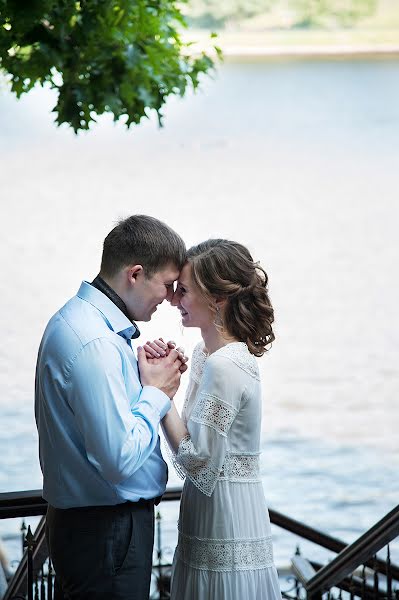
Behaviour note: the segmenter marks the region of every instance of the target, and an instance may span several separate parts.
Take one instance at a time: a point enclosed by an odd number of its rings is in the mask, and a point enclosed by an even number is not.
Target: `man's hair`
[[[186,247],[180,236],[164,223],[150,216],[144,215],[133,215],[119,222],[115,228],[108,234],[104,241],[100,275],[112,277],[124,267],[133,264],[139,264],[143,266],[146,277],[151,277],[154,273],[171,264],[180,271],[186,260]]]

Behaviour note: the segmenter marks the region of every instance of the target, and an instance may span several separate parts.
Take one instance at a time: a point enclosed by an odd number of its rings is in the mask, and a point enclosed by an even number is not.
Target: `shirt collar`
[[[101,312],[109,324],[112,330],[127,339],[131,339],[138,330],[137,326],[130,321],[126,315],[102,292],[96,288],[92,286],[89,282],[83,281],[78,291],[77,296],[91,304]]]
[[[131,320],[129,315],[127,309],[126,305],[122,299],[108,283],[98,274],[90,284],[105,294],[125,315],[130,320]]]

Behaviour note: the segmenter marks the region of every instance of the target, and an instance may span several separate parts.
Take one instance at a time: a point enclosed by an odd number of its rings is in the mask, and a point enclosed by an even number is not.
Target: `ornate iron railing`
[[[53,600],[54,572],[48,556],[48,551],[45,536],[45,516],[47,509],[47,503],[42,497],[42,490],[32,490],[30,491],[6,493],[0,494],[0,519],[19,517],[42,516],[42,517],[33,535],[30,525],[24,538],[24,545],[25,551],[16,571],[9,583],[7,590],[2,600]],[[159,511],[157,517],[157,560],[153,567],[157,589],[152,598],[162,600],[169,598],[169,580],[168,573],[171,567],[171,563],[164,563],[163,558],[161,536],[161,521]],[[175,501],[180,499],[181,493],[181,488],[170,488],[165,493],[162,501]]]
[[[298,550],[292,560],[294,577],[292,586],[287,590],[282,590],[282,594],[288,600],[319,599],[324,595],[327,600],[343,598],[345,594],[348,599],[360,598],[366,600],[399,600],[399,568],[391,563],[389,544],[399,533],[399,505],[351,545],[291,518],[273,509],[269,509],[270,519],[273,524],[323,548],[337,553],[337,557],[327,565],[323,566],[315,562],[302,557]],[[29,527],[24,538],[25,551],[17,569],[9,584],[3,600],[53,600],[54,573],[49,559],[45,537],[45,515],[48,505],[41,495],[41,490],[28,491],[0,494],[0,519],[19,517],[42,516],[34,534]],[[162,544],[161,517],[157,511],[156,550],[156,559],[153,566],[156,590],[152,594],[151,599],[164,600],[169,598],[171,562],[165,562]],[[181,488],[170,488],[165,493],[162,502],[180,500]],[[383,560],[375,556],[383,547],[387,547],[387,558]]]
[[[338,555],[326,566],[317,565],[297,554],[292,561],[293,569],[304,589],[309,600],[318,600],[324,596],[331,598],[334,590],[338,595],[344,591],[348,592],[351,598],[395,600],[399,598],[399,568],[391,563],[390,552],[390,543],[399,536],[399,506],[397,506],[354,542],[340,549]],[[382,560],[377,557],[377,553],[384,549],[386,553],[386,559]]]

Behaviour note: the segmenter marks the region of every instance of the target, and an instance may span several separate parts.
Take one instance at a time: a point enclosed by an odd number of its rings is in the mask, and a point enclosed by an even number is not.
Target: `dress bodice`
[[[189,383],[182,412],[182,416],[189,434],[181,441],[175,459],[175,463],[180,474],[189,478],[196,487],[206,495],[211,495],[218,481],[259,481],[259,455],[261,423],[261,393],[258,366],[255,358],[250,353],[245,343],[233,341],[207,357],[202,344],[198,344],[194,350]]]

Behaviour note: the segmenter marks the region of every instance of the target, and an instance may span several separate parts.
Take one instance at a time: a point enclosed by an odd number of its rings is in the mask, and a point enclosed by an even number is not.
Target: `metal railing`
[[[15,573],[9,583],[3,600],[53,600],[54,571],[49,557],[45,535],[45,515],[47,511],[47,503],[42,497],[42,490],[31,490],[27,491],[6,493],[0,493],[0,519],[5,519],[18,517],[43,516],[33,534],[29,525],[25,538],[24,545],[26,549]],[[164,575],[165,571],[170,568],[172,564],[164,563],[162,559],[162,549],[158,545],[157,552],[157,562],[153,566],[153,571],[155,571],[158,591],[157,597],[161,600],[168,597],[166,594],[167,582]],[[163,496],[162,501],[175,501],[180,499],[181,493],[181,488],[169,488]],[[158,515],[157,522],[157,539],[160,543],[160,520]]]
[[[308,599],[320,599],[324,593],[331,594],[333,587],[350,592],[351,599],[355,597],[392,600],[399,597],[399,588],[393,589],[394,582],[399,582],[399,568],[391,563],[389,543],[399,536],[399,506],[397,506],[354,542],[340,549],[338,555],[328,564],[324,566],[316,566],[303,557],[296,555],[292,561],[294,571],[305,590]],[[376,554],[386,547],[386,560],[381,560]]]
[[[338,586],[340,599],[344,590],[351,599],[357,597],[367,600],[377,600],[383,597],[388,600],[399,599],[399,588],[393,590],[393,582],[399,582],[399,568],[391,563],[388,545],[386,561],[379,559],[374,555],[399,534],[399,505],[351,545],[270,508],[269,511],[271,523],[323,548],[337,553],[337,557],[327,565],[323,566],[308,560],[297,553],[292,560],[293,571],[296,575],[294,587],[282,595],[288,599],[302,600],[304,593],[307,598],[318,599],[326,592],[328,598],[332,598],[331,589]],[[0,519],[19,517],[42,516],[33,536],[29,527],[25,539],[26,550],[18,567],[9,584],[3,600],[14,600],[19,599],[52,600],[53,594],[54,573],[49,559],[45,536],[45,516],[47,509],[47,502],[41,496],[42,490],[25,491],[0,494]],[[157,593],[152,597],[161,600],[169,598],[169,579],[171,564],[163,562],[160,515],[157,515],[157,544],[156,551],[157,559],[153,566],[156,579]],[[162,502],[180,500],[181,488],[169,488],[164,494]],[[379,575],[385,578],[384,587],[380,589]],[[361,571],[356,572],[361,564]]]

